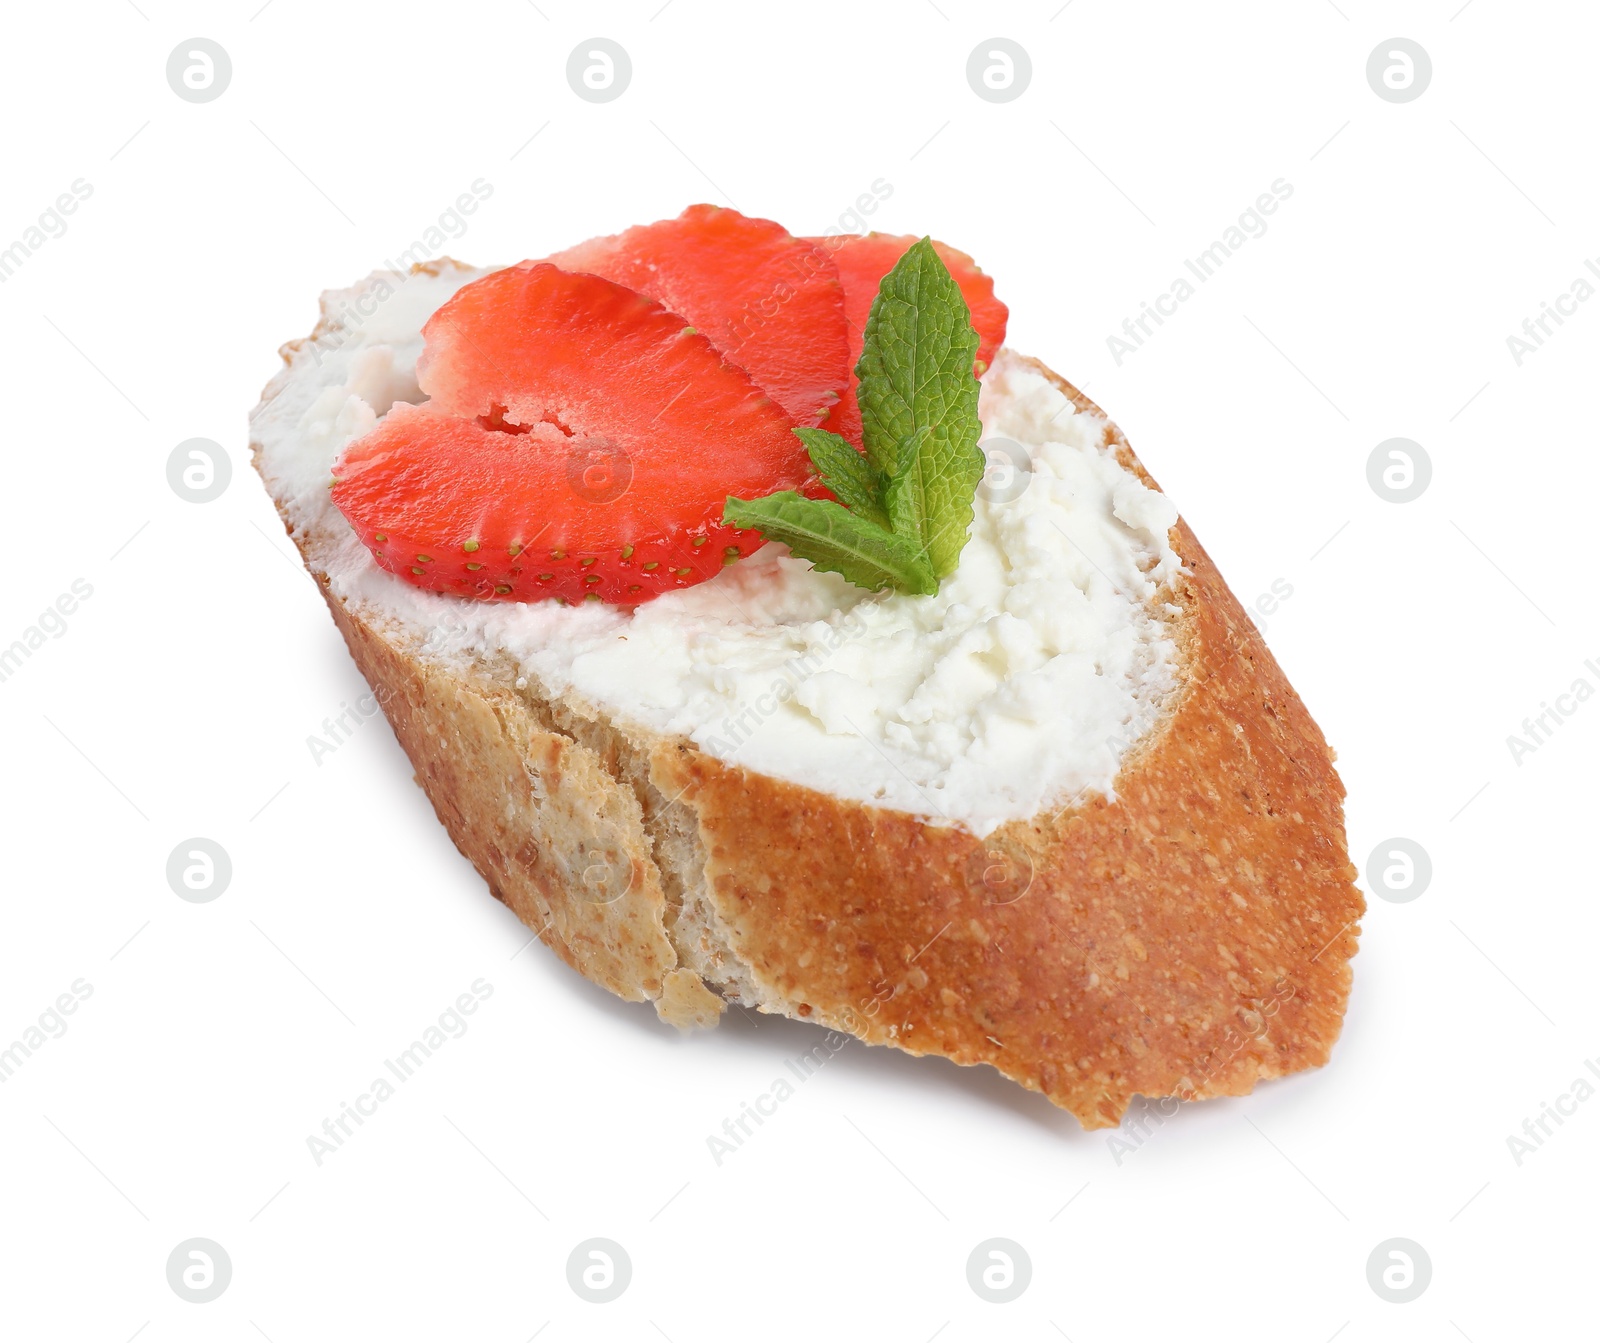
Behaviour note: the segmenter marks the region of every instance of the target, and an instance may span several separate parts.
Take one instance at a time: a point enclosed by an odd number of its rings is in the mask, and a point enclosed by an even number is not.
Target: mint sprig
[[[793,432],[802,440],[823,481],[843,505],[858,515],[887,529],[891,524],[883,501],[887,481],[871,459],[840,435],[820,429],[796,428]]]
[[[857,586],[877,591],[889,586],[925,596],[937,591],[937,580],[926,559],[913,542],[831,501],[812,499],[787,490],[752,502],[729,498],[724,519],[733,526],[759,529],[768,539],[785,542],[795,554],[810,560],[815,567],[838,573]]]
[[[937,591],[938,581],[955,570],[973,517],[973,499],[984,469],[977,409],[979,385],[972,372],[979,339],[958,286],[926,236],[909,249],[882,281],[865,327],[863,353],[856,367],[865,453],[829,430],[796,428],[822,480],[840,501],[814,500],[787,490],[754,500],[728,499],[724,521],[730,525],[760,530],[766,538],[785,542],[795,554],[872,591],[891,587],[922,596]]]

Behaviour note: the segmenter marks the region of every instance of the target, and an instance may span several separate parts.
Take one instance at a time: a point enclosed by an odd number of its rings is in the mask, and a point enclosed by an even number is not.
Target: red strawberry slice
[[[881,282],[917,238],[909,235],[891,235],[873,232],[865,235],[842,235],[804,240],[827,252],[836,263],[843,288],[850,346],[849,350],[850,386],[836,421],[828,426],[860,446],[861,428],[859,408],[856,401],[854,369],[862,353],[865,325]],[[1007,306],[995,297],[992,279],[981,271],[969,255],[935,240],[933,246],[955,279],[970,310],[972,323],[980,338],[974,372],[981,376],[1004,341],[1008,316]]]
[[[846,392],[850,359],[843,293],[836,268],[826,252],[789,234],[781,225],[715,206],[695,204],[677,218],[631,228],[618,235],[595,238],[546,258],[563,269],[599,275],[653,298],[700,330],[725,357],[741,367],[801,425],[817,425]]]
[[[373,432],[348,446],[334,467],[333,499],[382,567],[420,587],[463,596],[523,601],[549,597],[631,604],[711,578],[725,563],[762,545],[761,534],[721,523],[726,496],[754,497],[812,483],[810,463],[784,412],[675,313],[609,280],[543,264],[497,272],[460,289],[427,323],[418,380],[433,399],[423,406],[396,405]]]

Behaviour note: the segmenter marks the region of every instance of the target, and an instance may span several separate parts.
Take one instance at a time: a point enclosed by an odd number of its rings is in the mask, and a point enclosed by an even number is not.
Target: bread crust
[[[1125,758],[1113,799],[1094,795],[978,839],[964,830],[834,796],[718,761],[683,740],[621,728],[587,706],[545,701],[508,666],[448,667],[419,652],[419,633],[333,593],[317,557],[318,538],[289,529],[446,828],[499,898],[575,969],[624,998],[653,1001],[663,1018],[682,1026],[714,1024],[726,996],[913,1053],[990,1065],[1096,1128],[1118,1124],[1133,1096],[1199,1098],[1247,1093],[1256,1082],[1325,1063],[1342,1026],[1363,904],[1345,847],[1341,783],[1322,735],[1197,539],[1180,520],[1170,539],[1185,568],[1177,582],[1183,685],[1162,724]],[[1104,414],[1066,381],[1030,360],[1085,411]],[[1114,425],[1109,432],[1125,464],[1152,482]]]

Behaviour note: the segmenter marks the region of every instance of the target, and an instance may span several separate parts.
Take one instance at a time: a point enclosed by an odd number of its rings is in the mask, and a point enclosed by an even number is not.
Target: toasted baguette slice
[[[355,543],[337,514],[292,488],[263,446],[259,426],[299,413],[288,394],[294,364],[338,348],[363,318],[328,303],[314,335],[283,349],[289,368],[268,386],[252,424],[257,467],[448,833],[501,899],[574,969],[627,1000],[652,1001],[662,1019],[680,1026],[714,1025],[729,1001],[847,1032],[867,1042],[994,1068],[1096,1128],[1117,1124],[1133,1096],[1199,1098],[1248,1093],[1257,1081],[1324,1064],[1340,1031],[1363,904],[1345,846],[1341,786],[1322,735],[1198,541],[1180,519],[1168,539],[1183,564],[1169,594],[1179,683],[1157,723],[1123,756],[1113,790],[1006,823],[984,835],[752,771],[569,695],[546,695],[508,655],[440,653],[426,624],[377,586],[342,592],[329,576]],[[1107,422],[1106,441],[1124,467],[1155,488],[1120,432]],[[1105,418],[1079,391],[1034,361],[1021,361],[1049,379],[1082,412]],[[1000,900],[980,876],[994,864],[1009,873]],[[436,263],[423,273],[448,276],[456,263]]]

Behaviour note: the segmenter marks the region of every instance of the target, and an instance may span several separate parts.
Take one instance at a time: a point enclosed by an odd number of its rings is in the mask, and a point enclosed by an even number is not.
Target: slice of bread
[[[494,640],[463,647],[397,580],[375,569],[327,498],[327,468],[338,448],[398,399],[418,399],[411,377],[423,318],[475,272],[446,261],[327,297],[314,335],[283,348],[287,367],[267,388],[251,423],[256,464],[348,644],[452,838],[503,901],[573,968],[624,998],[652,1001],[665,1022],[712,1026],[729,1001],[847,1032],[867,1042],[994,1068],[1074,1114],[1087,1128],[1117,1124],[1134,1095],[1190,1099],[1247,1093],[1257,1081],[1325,1063],[1342,1024],[1363,904],[1345,848],[1341,786],[1324,738],[1203,549],[1180,519],[1166,538],[1178,560],[1162,594],[1174,683],[1136,739],[1120,744],[1113,786],[1058,799],[1029,816],[975,828],[763,772],[571,689],[551,689]],[[1043,375],[1104,438],[1102,450],[1154,490],[1124,437],[1089,400],[1039,363],[1006,353],[998,363]],[[312,370],[342,352],[340,377],[319,382]]]

